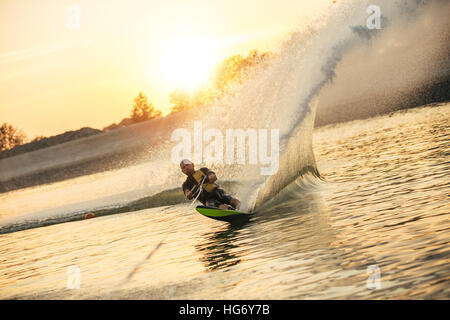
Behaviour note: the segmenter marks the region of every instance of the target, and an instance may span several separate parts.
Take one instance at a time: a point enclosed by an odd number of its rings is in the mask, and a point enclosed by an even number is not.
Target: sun
[[[192,38],[184,38],[172,42],[164,49],[162,70],[166,84],[172,87],[180,87],[192,90],[199,86],[207,83],[214,66],[217,62],[214,47],[211,43]]]

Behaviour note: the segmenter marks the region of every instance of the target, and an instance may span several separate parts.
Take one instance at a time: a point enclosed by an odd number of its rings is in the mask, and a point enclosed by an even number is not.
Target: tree
[[[233,90],[234,86],[242,84],[249,79],[251,75],[251,71],[256,70],[257,66],[264,68],[275,55],[270,52],[260,53],[256,50],[251,50],[247,57],[243,57],[240,55],[235,55],[226,59],[217,66],[211,78],[211,86],[204,88],[199,88],[192,93],[182,89],[178,88],[171,92],[170,97],[170,101],[172,105],[171,110],[171,114],[193,108],[207,105],[221,99],[227,95],[233,94]]]
[[[45,136],[44,136],[40,135],[42,136],[37,136],[32,140],[30,141],[32,142],[36,142],[41,140],[45,138]]]
[[[140,91],[139,94],[134,100],[133,110],[132,110],[130,119],[135,123],[152,119],[162,116],[162,112],[156,109],[151,102],[149,104],[147,97]]]
[[[241,84],[248,80],[250,76],[250,72],[258,66],[262,67],[266,67],[268,62],[274,55],[270,52],[260,53],[256,50],[251,50],[246,58],[238,54],[224,60],[216,69],[212,78],[214,88],[221,96],[228,94],[232,91],[232,85]]]
[[[172,105],[170,114],[190,109],[196,107],[204,106],[210,104],[214,101],[217,96],[213,89],[209,88],[199,88],[192,93],[185,90],[180,89],[176,89],[170,93],[169,97]]]
[[[103,131],[108,131],[124,127],[134,124],[133,120],[129,118],[123,118],[118,124],[114,123],[110,125],[103,128]]]
[[[19,145],[23,144],[26,140],[26,135],[20,130],[15,128],[11,125],[6,123],[3,123],[0,128],[0,151],[3,151],[11,149],[18,145]]]

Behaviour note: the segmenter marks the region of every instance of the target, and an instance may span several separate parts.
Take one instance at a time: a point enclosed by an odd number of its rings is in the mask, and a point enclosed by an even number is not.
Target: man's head
[[[183,159],[180,163],[180,167],[183,173],[189,176],[190,175],[194,173],[194,165],[191,161],[187,159]]]

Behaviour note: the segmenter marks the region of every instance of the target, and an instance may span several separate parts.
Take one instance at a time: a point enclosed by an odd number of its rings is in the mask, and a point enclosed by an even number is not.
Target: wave
[[[343,15],[339,12],[331,13],[328,24],[315,30],[312,36],[295,32],[283,48],[287,54],[282,58],[290,61],[293,70],[303,77],[297,84],[288,84],[299,90],[292,110],[286,115],[294,119],[284,137],[284,148],[278,172],[267,179],[260,187],[251,208],[257,209],[302,175],[306,168],[310,168],[314,175],[321,178],[315,163],[312,142],[312,135],[317,109],[326,109],[329,97],[328,89],[335,87],[343,71],[340,65],[348,62],[348,56],[352,58],[352,63],[357,58],[369,64],[376,65],[380,77],[390,83],[390,77],[396,72],[402,71],[402,67],[392,69],[390,64],[376,58],[383,58],[387,51],[391,54],[398,53],[398,49],[394,50],[390,46],[408,47],[409,51],[401,56],[404,60],[417,63],[417,54],[432,54],[433,59],[414,67],[419,70],[404,72],[402,78],[396,77],[396,84],[388,92],[383,82],[384,96],[390,96],[394,102],[387,104],[385,98],[380,100],[375,89],[364,96],[366,101],[372,99],[372,103],[364,104],[366,108],[382,101],[381,108],[399,106],[407,90],[407,103],[410,103],[417,93],[417,88],[426,83],[443,79],[450,74],[450,67],[447,50],[450,42],[443,41],[449,34],[449,29],[441,29],[448,24],[444,15],[440,14],[442,9],[450,9],[449,3],[444,1],[382,1],[377,3],[382,12],[381,21],[383,29],[368,29],[366,22],[367,16],[360,14],[372,4],[366,0],[343,7],[351,12]],[[405,29],[419,33],[443,31],[444,37],[439,36],[428,43],[426,48],[419,46],[415,37],[405,33]],[[370,84],[373,73],[364,73],[364,68],[357,71],[360,75],[350,80]],[[300,43],[303,45],[304,54],[298,54],[297,50],[288,50]],[[376,115],[380,110],[379,106],[372,109],[372,115]],[[361,54],[361,49],[366,54],[368,50],[375,52],[370,56]],[[346,77],[345,86],[349,88],[350,78]],[[393,35],[399,37],[391,44]],[[436,15],[440,18],[430,22]],[[397,65],[404,64],[404,61],[398,61]],[[344,70],[352,69],[348,64]],[[296,71],[295,64],[301,65]],[[308,78],[308,84],[303,80]],[[369,57],[373,61],[366,61]],[[358,101],[359,97],[353,97]]]

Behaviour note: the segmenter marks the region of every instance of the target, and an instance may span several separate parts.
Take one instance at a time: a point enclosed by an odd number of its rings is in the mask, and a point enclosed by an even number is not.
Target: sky
[[[141,90],[156,107],[166,114],[170,111],[169,94],[177,87],[183,86],[192,87],[207,80],[213,67],[228,57],[236,54],[247,55],[250,50],[273,51],[288,34],[314,15],[332,4],[332,0],[163,0],[157,1],[147,0],[0,0],[0,123],[6,122],[23,131],[29,139],[39,136],[49,136],[84,127],[101,129],[130,115],[134,98]]]

